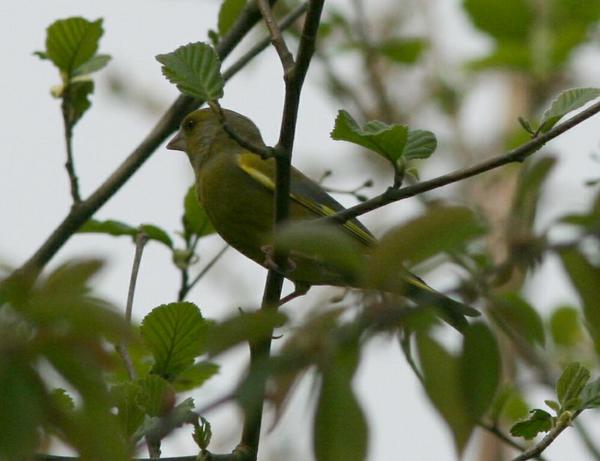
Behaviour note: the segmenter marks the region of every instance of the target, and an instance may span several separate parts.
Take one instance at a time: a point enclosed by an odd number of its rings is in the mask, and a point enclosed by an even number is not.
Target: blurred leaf
[[[215,233],[215,230],[209,220],[204,209],[200,204],[196,195],[195,188],[193,184],[187,191],[184,200],[184,214],[182,218],[185,234],[187,236],[194,235],[201,237]]]
[[[424,130],[411,130],[408,134],[407,142],[403,152],[403,157],[408,160],[417,159],[425,159],[431,156],[437,147],[437,140],[435,136],[432,132]]]
[[[553,400],[544,400],[544,403],[550,408],[555,411],[557,415],[560,415],[561,411],[561,408],[559,403]]]
[[[484,57],[471,60],[468,64],[468,68],[475,70],[497,69],[496,68],[530,72],[533,65],[531,51],[520,42],[499,42],[494,50]]]
[[[357,344],[340,348],[329,367],[323,371],[321,386],[316,409],[314,428],[314,452],[317,461],[361,461],[366,460],[368,435],[368,427],[365,417],[358,401],[352,389],[352,381],[359,359],[359,348]]]
[[[371,269],[367,271],[374,279],[375,286],[387,286],[389,281],[396,283],[398,274],[405,273],[404,265],[413,266],[442,252],[455,250],[469,241],[483,234],[483,228],[473,213],[468,208],[439,206],[429,209],[426,214],[393,229],[386,233],[375,248],[369,264]]]
[[[140,331],[143,338],[151,350],[155,360],[152,371],[168,380],[172,380],[180,373],[193,365],[194,360],[202,351],[203,342],[206,338],[207,328],[207,322],[203,318],[198,307],[191,303],[185,302],[179,302],[159,306],[153,309],[143,320]]]
[[[219,354],[243,342],[254,342],[268,338],[272,336],[273,329],[283,325],[287,318],[283,313],[272,310],[267,311],[263,310],[259,310],[248,313],[241,313],[231,317],[221,322],[209,324],[206,341],[205,341],[207,352],[212,356]]]
[[[507,383],[498,391],[490,409],[489,415],[492,422],[497,423],[501,418],[513,422],[526,417],[528,413],[528,407],[519,391],[511,384]]]
[[[527,420],[519,422],[512,426],[510,430],[511,435],[518,437],[523,437],[528,440],[533,439],[539,432],[547,432],[552,428],[553,424],[552,416],[546,411],[539,409],[535,409],[530,412],[531,416]]]
[[[200,387],[209,379],[218,373],[220,367],[218,364],[210,362],[200,362],[182,371],[175,379],[172,384],[177,392],[185,392]]]
[[[382,54],[392,61],[398,63],[408,64],[415,63],[419,58],[421,56],[427,45],[426,41],[424,39],[416,38],[409,39],[405,38],[390,38],[376,45],[376,49]]]
[[[56,388],[51,392],[50,397],[54,402],[54,406],[58,408],[64,412],[73,411],[75,408],[75,404],[72,398],[65,389],[61,388]]]
[[[563,371],[556,384],[556,392],[562,411],[571,410],[579,406],[579,395],[589,380],[591,375],[589,370],[579,363],[575,362],[568,365]]]
[[[219,11],[218,18],[218,32],[221,37],[225,36],[226,34],[239,16],[241,12],[246,5],[246,0],[224,0]]]
[[[323,225],[307,222],[287,224],[277,232],[275,246],[289,252],[288,258],[296,265],[295,276],[301,280],[305,277],[314,280],[316,271],[320,271],[319,278],[323,280],[329,280],[331,284],[338,284],[359,279],[365,267],[366,261],[364,246],[344,228],[334,225]],[[310,266],[306,275],[302,271],[304,266]]]
[[[467,412],[476,422],[484,415],[493,401],[499,384],[501,367],[500,352],[494,336],[487,326],[481,322],[477,322],[470,325],[464,332],[463,351],[459,360],[460,372],[460,381]]]
[[[87,110],[91,107],[91,103],[88,97],[94,92],[94,83],[90,80],[82,80],[80,81],[75,81],[69,84],[67,88],[68,95],[67,99],[69,107],[68,117],[72,126],[76,124]]]
[[[81,66],[93,58],[98,48],[99,40],[103,33],[102,22],[102,18],[92,22],[80,17],[70,17],[72,18],[57,20],[47,28],[46,49],[45,54],[60,70],[66,74],[68,80],[73,76],[75,71]]]
[[[580,394],[581,402],[581,409],[587,409],[596,408],[600,407],[600,377],[591,382],[588,382],[582,390]]]
[[[29,459],[37,449],[38,441],[38,429],[45,417],[44,413],[48,403],[45,389],[37,373],[29,366],[27,358],[3,351],[0,357],[0,418],[0,459],[7,460]]]
[[[94,56],[76,69],[74,71],[73,76],[79,76],[88,75],[98,71],[105,67],[111,59],[110,55],[103,54],[99,54]]]
[[[220,73],[220,60],[213,47],[201,42],[186,44],[167,54],[156,55],[156,59],[162,64],[163,75],[183,93],[194,98],[205,101],[215,101],[223,96],[224,81]]]
[[[581,107],[587,103],[599,97],[600,97],[600,88],[574,88],[563,92],[553,101],[551,107],[544,112],[540,125],[540,130],[543,134],[548,131],[557,124],[559,120],[569,113]]]
[[[138,440],[146,436],[148,440],[159,441],[169,434],[172,430],[185,424],[195,424],[198,419],[198,415],[193,411],[195,406],[192,398],[188,398],[183,401],[174,407],[169,413],[162,417],[154,417],[146,416],[142,424],[138,429],[133,436],[133,440]]]
[[[140,386],[140,391],[137,395],[136,405],[143,409],[144,413],[150,416],[162,416],[168,413],[174,407],[175,401],[175,391],[168,381],[157,375],[150,375],[140,380],[136,383]]]
[[[550,327],[553,339],[556,344],[565,347],[572,347],[582,338],[581,321],[579,317],[579,313],[577,309],[569,306],[564,306],[555,310],[552,314],[550,321]]]
[[[137,228],[120,221],[112,220],[99,221],[94,219],[89,219],[78,231],[78,233],[98,233],[116,236],[130,236],[135,240],[141,229],[149,239],[160,242],[171,248],[173,247],[172,240],[166,232],[157,226],[150,224],[142,224]]]
[[[138,382],[127,381],[114,386],[111,391],[117,410],[117,416],[121,424],[126,435],[130,438],[140,426],[144,419],[144,411],[138,402],[139,402],[142,389]]]
[[[527,42],[531,30],[536,16],[532,5],[526,0],[463,0],[463,7],[476,27],[496,39],[504,41],[521,42]]]
[[[438,343],[425,334],[417,335],[417,342],[421,366],[423,373],[425,390],[434,406],[448,425],[453,434],[456,449],[458,453],[462,453],[474,429],[474,422],[465,410],[465,402],[461,386],[460,371],[461,365],[458,359],[450,354]]]
[[[496,296],[494,300],[494,309],[490,312],[495,319],[500,321],[500,325],[504,328],[508,327],[518,334],[523,339],[533,345],[539,345],[543,347],[545,343],[545,333],[542,320],[538,312],[524,299],[517,293],[511,292]]]
[[[378,153],[389,160],[395,166],[400,158],[407,142],[408,134],[408,127],[403,125],[391,125],[378,121],[371,121],[360,127],[347,111],[340,110],[335,121],[335,125],[330,135],[332,139],[347,141],[364,147]]]
[[[569,249],[560,252],[560,256],[564,267],[568,274],[572,284],[578,293],[582,303],[587,326],[595,342],[597,350],[600,350],[600,268],[591,265],[582,253],[576,249]]]
[[[200,417],[198,422],[196,422],[193,434],[193,439],[201,450],[206,450],[208,447],[212,438],[212,431],[210,423],[204,418]]]

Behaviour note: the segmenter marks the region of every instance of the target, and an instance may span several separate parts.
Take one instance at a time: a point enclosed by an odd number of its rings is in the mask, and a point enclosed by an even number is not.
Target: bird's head
[[[225,130],[220,116],[208,107],[190,113],[184,118],[176,135],[166,146],[169,150],[178,150],[186,152],[195,170],[213,155],[224,153],[239,153],[240,146]],[[226,125],[239,136],[252,143],[265,146],[257,126],[248,118],[234,111],[223,109]]]

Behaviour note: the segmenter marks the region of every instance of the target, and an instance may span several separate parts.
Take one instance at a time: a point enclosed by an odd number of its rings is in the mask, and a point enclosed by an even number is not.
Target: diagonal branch
[[[271,37],[271,41],[278,54],[284,69],[284,75],[294,67],[294,59],[285,42],[282,35],[281,30],[275,21],[271,7],[267,0],[257,0],[257,4],[263,17]]]
[[[323,219],[331,221],[344,222],[393,202],[401,200],[457,182],[514,162],[522,162],[551,140],[600,112],[600,102],[597,102],[574,116],[545,133],[520,146],[501,155],[489,159],[474,165],[436,178],[399,189],[389,189],[383,193],[371,199]]]

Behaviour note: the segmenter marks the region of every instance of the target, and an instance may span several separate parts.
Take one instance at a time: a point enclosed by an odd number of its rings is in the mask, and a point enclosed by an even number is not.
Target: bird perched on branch
[[[182,122],[178,133],[167,145],[167,149],[185,151],[195,172],[197,196],[215,229],[226,242],[251,259],[267,268],[275,268],[271,256],[273,245],[273,218],[276,164],[273,158],[264,159],[241,144],[267,150],[257,126],[245,116],[230,110],[201,109],[188,114]],[[318,285],[348,286],[358,288],[375,288],[350,271],[339,270],[339,265],[329,264],[327,260],[296,252],[289,250],[289,263],[282,273],[299,287]],[[289,222],[296,223],[333,215],[344,208],[319,185],[292,166],[289,201]],[[442,318],[460,331],[467,325],[466,317],[479,315],[478,311],[439,293],[407,270],[403,270],[401,276],[402,294],[420,304],[425,303],[436,308]],[[356,218],[343,223],[330,224],[354,242],[357,252],[365,256],[378,241]]]

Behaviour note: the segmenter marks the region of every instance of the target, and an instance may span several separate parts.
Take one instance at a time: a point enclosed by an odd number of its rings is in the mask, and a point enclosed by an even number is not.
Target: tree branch
[[[478,422],[477,425],[481,428],[487,431],[495,436],[500,440],[506,444],[522,452],[526,452],[526,448],[513,440],[505,434],[496,426],[486,424],[482,422]],[[546,461],[544,457],[540,455],[532,457],[540,461]]]
[[[398,189],[390,188],[385,192],[367,201],[341,211],[329,217],[320,219],[331,221],[344,222],[393,202],[401,200],[457,182],[480,174],[510,163],[522,162],[551,140],[600,112],[600,102],[597,102],[554,128],[530,141],[504,154],[489,159],[472,166],[413,185]]]
[[[212,268],[224,254],[229,247],[229,245],[227,244],[223,246],[223,247],[206,265],[196,276],[191,283],[184,285],[180,291],[178,298],[179,301],[183,301],[189,292]]]
[[[142,142],[138,146],[110,176],[86,199],[70,211],[62,221],[39,248],[18,270],[36,276],[73,234],[101,207],[115,194],[179,125],[185,115],[201,105],[202,101],[194,100],[186,96],[181,95],[173,103]],[[260,12],[252,1],[243,11],[228,33],[219,43],[216,48],[219,58],[224,59],[257,22],[260,18]]]
[[[294,59],[285,42],[281,33],[281,31],[274,18],[271,7],[267,1],[268,0],[257,0],[257,5],[260,10],[271,37],[271,42],[279,55],[284,71],[284,75],[285,75],[294,68]]]
[[[81,198],[79,190],[78,179],[75,169],[72,145],[73,129],[73,120],[71,116],[71,89],[70,82],[65,84],[64,91],[62,98],[61,109],[63,118],[66,152],[66,158],[65,166],[68,176],[70,184],[70,190],[73,202],[73,206],[77,206],[81,202]]]

